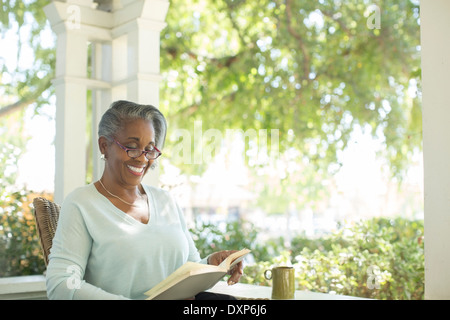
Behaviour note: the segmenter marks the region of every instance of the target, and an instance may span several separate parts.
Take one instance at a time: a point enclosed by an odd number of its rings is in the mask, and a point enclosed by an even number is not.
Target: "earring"
[[[101,154],[100,159],[106,161],[106,158],[104,154]]]

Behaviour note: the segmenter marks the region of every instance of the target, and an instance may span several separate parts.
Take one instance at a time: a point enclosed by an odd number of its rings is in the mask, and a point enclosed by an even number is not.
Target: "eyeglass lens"
[[[128,156],[132,158],[136,158],[140,157],[142,153],[145,153],[145,157],[149,160],[154,159],[158,156],[159,152],[155,150],[152,150],[147,152],[140,150],[127,150],[127,152]]]

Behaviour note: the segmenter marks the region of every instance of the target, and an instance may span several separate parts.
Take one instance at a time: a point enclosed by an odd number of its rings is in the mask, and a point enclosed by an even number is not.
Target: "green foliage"
[[[0,235],[0,277],[36,274],[42,274],[45,268],[45,266],[38,239],[34,218],[32,214],[31,203],[36,194],[17,185],[16,182],[18,175],[18,161],[24,149],[29,138],[23,130],[24,123],[20,121],[25,111],[22,111],[0,118]]]
[[[369,29],[367,24],[370,2],[354,1],[278,1],[180,0],[172,2],[166,19],[168,24],[161,34],[161,70],[163,77],[160,105],[169,118],[169,139],[176,140],[171,134],[178,128],[193,130],[193,120],[203,120],[203,130],[212,128],[224,131],[228,129],[278,129],[280,134],[280,149],[282,153],[292,148],[299,151],[297,162],[306,161],[309,166],[319,169],[317,173],[325,177],[338,161],[337,152],[344,149],[354,128],[358,126],[369,128],[373,136],[385,139],[384,156],[388,159],[395,174],[401,175],[412,152],[421,148],[420,57],[419,7],[418,2],[386,0],[377,3],[381,11],[381,29]],[[187,171],[201,169],[199,165],[193,166],[172,158],[176,165]],[[408,91],[416,82],[419,93],[411,96]]]
[[[258,231],[250,222],[239,220],[224,223],[218,225],[211,223],[205,223],[197,221],[190,231],[201,256],[203,257],[220,250],[239,250],[244,248],[248,248],[252,250],[252,254],[256,260],[267,260],[280,252],[276,251],[282,246],[282,239],[278,239],[270,240],[261,245],[258,241]]]
[[[37,274],[41,274],[45,271],[45,266],[32,211],[31,203],[34,197],[38,196],[42,196],[26,190],[16,191],[10,191],[10,187],[2,190],[0,194],[0,277],[16,276]],[[49,195],[45,195],[49,200]]]
[[[390,219],[386,218],[375,218],[339,228],[335,233],[315,239],[300,236],[293,239],[289,251],[281,240],[258,243],[254,234],[258,231],[251,227],[252,233],[247,236],[249,228],[247,223],[230,224],[226,230],[234,230],[232,235],[236,237],[233,243],[222,242],[218,247],[210,244],[221,242],[218,229],[212,225],[196,226],[196,243],[202,252],[247,247],[252,250],[256,263],[246,265],[240,282],[262,285],[272,285],[264,276],[264,271],[278,265],[291,265],[295,267],[297,289],[379,299],[424,299],[424,261],[423,220],[412,221],[401,218]],[[198,236],[214,234],[214,241],[209,243],[208,238]],[[225,232],[222,238],[229,239],[231,235]],[[269,247],[272,255],[266,255]],[[379,288],[371,287],[378,282]],[[240,225],[247,225],[243,229]]]
[[[196,244],[201,256],[206,256],[216,251],[224,250],[228,250],[231,248],[241,248],[250,247],[255,241],[257,234],[255,230],[253,230],[250,224],[246,222],[237,221],[229,223],[222,223],[223,228],[211,223],[204,223],[197,221],[194,227],[190,229],[190,231]]]
[[[15,114],[0,118],[0,185],[5,189],[15,184],[18,174],[18,170],[17,163],[25,147],[29,137],[24,131],[24,124],[21,120],[24,114],[23,111]]]
[[[49,103],[48,99],[54,93],[50,83],[54,76],[55,58],[54,36],[50,29],[46,16],[43,10],[44,6],[49,3],[49,0],[32,0],[28,1],[3,1],[0,7],[0,34],[2,38],[7,34],[15,34],[19,36],[11,38],[16,43],[8,48],[17,58],[7,61],[0,56],[0,116],[33,104],[36,114],[40,107]]]
[[[298,288],[309,290],[380,299],[424,299],[424,258],[423,235],[423,221],[411,221],[400,218],[393,219],[381,218],[375,218],[370,220],[360,222],[352,226],[343,228],[337,232],[316,242],[306,239],[298,238],[293,241],[291,256],[296,261]],[[380,289],[370,288],[369,283],[375,284],[375,278],[380,283]],[[370,270],[371,266],[377,267],[376,271]]]

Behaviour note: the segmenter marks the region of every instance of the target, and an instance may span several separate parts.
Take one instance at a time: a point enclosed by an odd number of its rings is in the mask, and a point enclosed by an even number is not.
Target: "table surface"
[[[234,296],[238,298],[249,299],[271,299],[272,288],[267,286],[262,286],[239,283],[234,285],[230,286],[224,281],[219,281],[214,287],[209,290],[210,292],[226,294]],[[295,295],[295,300],[360,300],[366,298],[355,297],[351,296],[328,294],[324,293],[296,290]]]

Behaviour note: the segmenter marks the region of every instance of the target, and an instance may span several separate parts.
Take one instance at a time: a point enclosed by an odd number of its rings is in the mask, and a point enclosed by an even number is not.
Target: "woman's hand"
[[[208,260],[208,264],[213,265],[218,265],[230,255],[233,253],[237,251],[238,250],[227,250],[223,251],[219,251],[214,253],[210,256]],[[232,285],[238,282],[240,278],[243,274],[243,264],[241,260],[239,263],[234,266],[232,270],[228,273],[232,275],[231,276],[228,280],[228,285]]]

